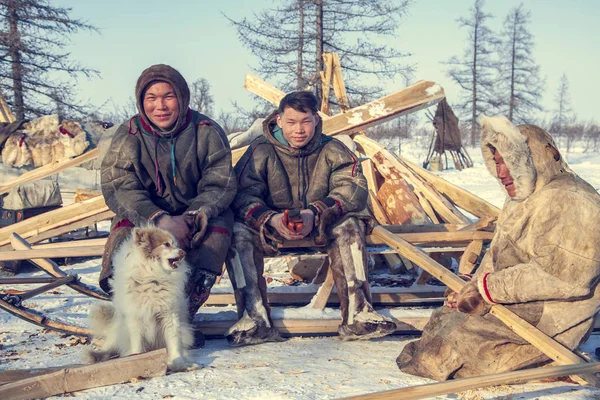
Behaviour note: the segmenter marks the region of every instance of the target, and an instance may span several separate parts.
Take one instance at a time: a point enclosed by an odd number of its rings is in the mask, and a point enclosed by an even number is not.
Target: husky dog
[[[90,362],[103,361],[114,356],[124,356],[167,347],[169,369],[177,371],[195,369],[200,366],[187,358],[187,351],[193,343],[193,332],[188,320],[187,298],[185,294],[185,286],[189,273],[189,266],[184,260],[185,252],[177,246],[177,242],[171,234],[161,229],[153,227],[134,228],[131,234],[115,252],[113,256],[114,275],[110,282],[113,289],[112,304],[103,304],[90,310],[90,323],[94,337],[101,337],[105,339],[100,351],[89,351],[88,356]]]

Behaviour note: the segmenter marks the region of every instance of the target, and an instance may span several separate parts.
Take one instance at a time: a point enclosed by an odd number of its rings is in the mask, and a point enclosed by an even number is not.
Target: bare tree
[[[204,78],[200,78],[192,82],[190,89],[190,105],[192,109],[196,110],[201,113],[206,115],[211,116],[213,111],[214,100],[212,95],[210,92],[211,87],[209,82]]]
[[[470,13],[467,18],[460,17],[457,21],[460,27],[468,27],[468,44],[461,59],[455,56],[443,64],[450,65],[447,74],[462,90],[459,103],[453,106],[461,115],[461,120],[470,128],[471,136],[471,146],[475,145],[478,139],[478,131],[477,118],[483,113],[492,113],[498,105],[497,96],[494,89],[496,65],[493,59],[494,50],[498,43],[498,39],[494,35],[486,22],[494,16],[483,11],[484,0],[475,0],[474,6],[469,9]]]
[[[82,75],[86,76],[97,75],[98,71],[84,67],[70,59],[70,54],[64,50],[69,36],[81,30],[97,32],[97,28],[84,21],[70,17],[71,9],[53,6],[46,0],[0,0],[0,88],[4,93],[11,94],[7,100],[13,107],[17,118],[22,119],[29,115],[41,115],[56,112],[58,107],[60,111],[71,113],[85,113],[85,108],[74,99],[74,90],[77,78]]]
[[[402,63],[402,59],[409,55],[377,42],[382,37],[396,37],[400,18],[405,14],[410,4],[410,0],[280,0],[281,5],[260,13],[255,13],[252,19],[245,18],[239,21],[230,20],[236,28],[241,41],[260,61],[256,70],[263,75],[280,79],[279,84],[283,90],[313,88],[318,98],[323,92],[321,74],[324,68],[322,52],[335,52],[339,54],[344,69],[348,95],[363,99],[371,99],[382,91],[382,87],[371,87],[358,84],[360,78],[366,74],[374,75],[380,79],[392,79],[398,74],[404,75],[413,69]],[[314,56],[314,64],[306,63]]]
[[[306,52],[305,44],[306,36],[304,31],[305,19],[305,12],[308,8],[308,4],[314,0],[280,0],[281,5],[258,13],[254,13],[252,17],[237,21],[225,16],[236,28],[240,42],[250,50],[259,61],[256,70],[267,77],[274,77],[283,78],[280,84],[284,90],[301,89],[306,85],[303,60]]]
[[[531,20],[531,12],[526,10],[522,4],[512,9],[506,17],[501,35],[501,42],[499,48],[499,59],[498,63],[500,75],[500,85],[502,89],[500,112],[507,115],[512,122],[519,123],[531,123],[532,113],[543,109],[540,103],[545,83],[539,76],[540,68],[534,61],[532,56],[534,44],[532,35],[529,31],[528,26]]]
[[[555,97],[555,101],[556,107],[554,111],[553,123],[550,131],[559,135],[561,134],[565,124],[571,123],[574,119],[572,114],[570,93],[569,88],[569,82],[566,73],[563,73]]]

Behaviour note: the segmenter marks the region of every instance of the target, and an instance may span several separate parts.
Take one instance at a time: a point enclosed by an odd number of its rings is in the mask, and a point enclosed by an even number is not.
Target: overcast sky
[[[253,100],[243,87],[244,76],[258,62],[238,41],[235,30],[222,14],[239,19],[272,5],[274,1],[213,0],[171,1],[133,0],[106,0],[100,1],[58,0],[52,2],[71,8],[73,17],[84,19],[100,28],[102,34],[78,33],[72,37],[72,45],[69,49],[74,59],[101,72],[101,78],[81,79],[79,86],[81,96],[99,106],[109,100],[124,105],[133,94],[136,80],[142,70],[155,63],[167,63],[180,70],[189,83],[202,76],[211,83],[216,110],[231,109],[231,101],[237,101],[248,108]],[[533,14],[530,29],[536,44],[533,55],[547,81],[542,105],[550,112],[554,107],[554,99],[561,76],[565,72],[569,80],[572,108],[580,119],[600,121],[595,95],[600,88],[600,47],[598,43],[600,36],[600,0],[525,0],[523,5]],[[458,89],[445,74],[445,66],[439,63],[455,55],[461,56],[466,43],[467,33],[465,28],[459,29],[456,19],[468,15],[473,0],[414,0],[407,17],[402,20],[396,37],[386,40],[398,50],[413,53],[405,62],[417,65],[415,79],[432,80],[442,85],[451,104],[458,98]],[[487,0],[484,10],[496,16],[490,23],[491,28],[498,32],[508,11],[522,2],[514,0]],[[386,84],[386,93],[404,88],[404,81],[400,78]]]

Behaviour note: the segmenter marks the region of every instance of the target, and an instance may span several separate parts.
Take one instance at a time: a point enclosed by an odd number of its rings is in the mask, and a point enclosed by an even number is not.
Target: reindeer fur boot
[[[394,322],[375,311],[371,304],[370,293],[367,280],[367,257],[365,247],[364,227],[362,222],[355,218],[348,218],[332,229],[333,240],[328,247],[328,252],[331,262],[330,267],[333,273],[342,312],[342,324],[338,327],[338,332],[342,340],[363,340],[385,336],[392,333],[397,329]]]
[[[228,274],[232,282],[235,292],[239,321],[227,331],[226,337],[231,346],[237,347],[247,345],[283,341],[278,331],[273,325],[267,300],[266,282],[263,276],[264,266],[263,252],[261,250],[258,235],[245,225],[236,222],[234,226],[233,245],[229,253],[226,263]]]

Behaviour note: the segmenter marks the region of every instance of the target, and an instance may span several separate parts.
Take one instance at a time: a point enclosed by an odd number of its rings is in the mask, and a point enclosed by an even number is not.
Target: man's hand
[[[315,221],[315,216],[313,211],[309,209],[304,209],[300,211],[300,216],[302,219],[303,228],[296,233],[304,238],[311,233],[313,229]]]
[[[479,292],[476,282],[469,282],[461,290],[456,300],[456,306],[458,310],[464,313],[483,316],[490,310],[491,306],[487,304]]]
[[[443,305],[445,305],[450,308],[457,308],[457,303],[458,293],[457,293],[453,291],[449,291],[448,295],[447,293],[447,298]]]
[[[192,234],[190,230],[184,215],[176,216],[165,215],[159,217],[155,224],[156,226],[169,232],[174,236],[178,243],[180,247],[185,250],[189,250],[190,243]]]
[[[299,240],[303,238],[303,236],[291,230],[283,223],[283,219],[284,215],[283,213],[279,213],[274,215],[269,219],[268,224],[272,227],[284,238],[288,240]]]

